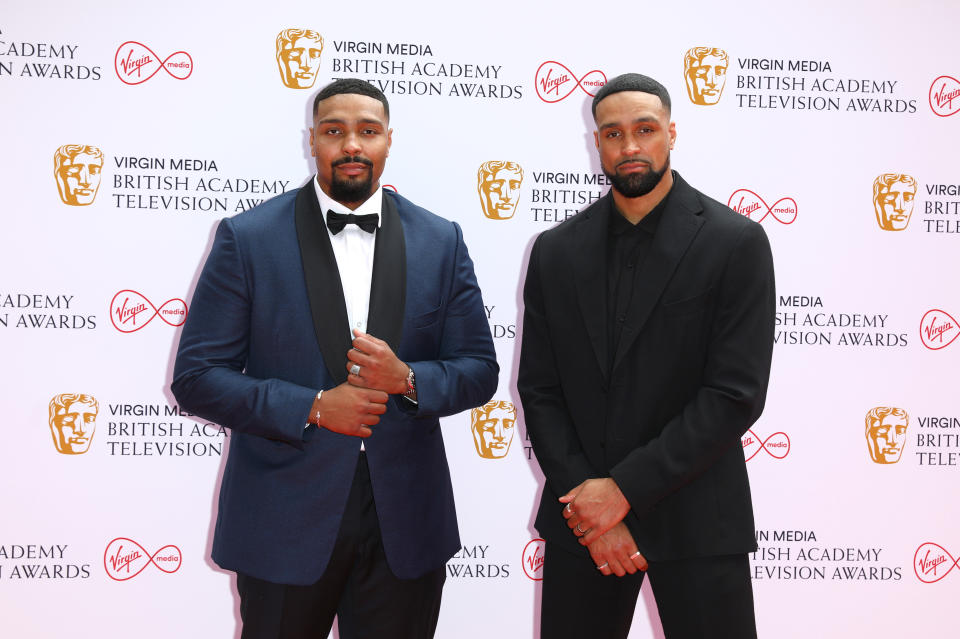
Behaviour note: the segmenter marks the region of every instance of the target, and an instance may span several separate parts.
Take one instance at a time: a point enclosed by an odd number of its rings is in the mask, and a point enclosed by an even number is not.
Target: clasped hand
[[[314,402],[312,415],[320,426],[342,434],[364,438],[372,434],[372,427],[379,423],[380,415],[385,413],[389,394],[403,393],[406,389],[407,366],[398,359],[386,342],[358,330],[354,330],[353,348],[348,351],[346,365],[348,377],[346,382],[324,392],[321,400]]]

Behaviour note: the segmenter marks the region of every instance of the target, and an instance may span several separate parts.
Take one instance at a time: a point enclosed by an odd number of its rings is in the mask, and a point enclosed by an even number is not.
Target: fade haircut
[[[315,117],[320,102],[333,96],[343,94],[357,94],[373,98],[382,103],[387,121],[389,122],[390,114],[388,101],[384,93],[366,81],[354,78],[346,78],[337,80],[327,85],[319,91],[315,98],[313,106],[313,113]]]
[[[667,89],[657,81],[645,75],[634,73],[626,73],[607,81],[604,85],[595,95],[592,102],[592,111],[595,121],[597,107],[600,101],[613,94],[625,91],[636,91],[651,94],[658,97],[669,115],[671,111],[671,101]]]

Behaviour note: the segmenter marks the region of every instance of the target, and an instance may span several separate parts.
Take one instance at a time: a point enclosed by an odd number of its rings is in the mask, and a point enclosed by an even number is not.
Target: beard
[[[615,172],[608,171],[606,167],[602,167],[604,173],[617,191],[627,198],[635,198],[648,194],[658,185],[669,168],[670,164],[668,155],[667,160],[659,170],[652,167],[646,172],[634,173],[622,176]]]
[[[363,202],[370,196],[373,188],[372,168],[373,162],[362,156],[340,158],[332,163],[331,168],[348,163],[361,163],[367,166],[369,170],[364,175],[346,178],[340,178],[334,170],[331,182],[331,198],[338,202],[345,203]]]

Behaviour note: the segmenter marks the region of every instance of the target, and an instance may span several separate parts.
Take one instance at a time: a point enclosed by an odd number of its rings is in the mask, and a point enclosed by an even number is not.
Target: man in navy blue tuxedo
[[[438,419],[486,403],[496,390],[499,371],[478,284],[459,226],[428,212],[378,184],[392,142],[387,99],[379,90],[360,80],[338,80],[316,95],[310,140],[318,175],[305,186],[222,222],[198,282],[177,355],[172,389],[181,407],[230,429],[230,447],[222,482],[212,555],[218,566],[237,572],[244,638],[327,637],[336,615],[341,637],[431,637],[436,629],[446,562],[460,546],[451,482]]]

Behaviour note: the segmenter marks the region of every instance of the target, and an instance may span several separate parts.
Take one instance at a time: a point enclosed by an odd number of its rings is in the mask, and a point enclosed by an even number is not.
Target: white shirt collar
[[[312,182],[325,220],[327,210],[332,210],[337,213],[361,215],[366,214],[376,214],[378,217],[377,224],[379,229],[382,222],[381,210],[382,204],[382,187],[378,187],[370,197],[365,201],[355,210],[351,210],[342,204],[334,200],[323,191],[319,184],[316,175]]]

